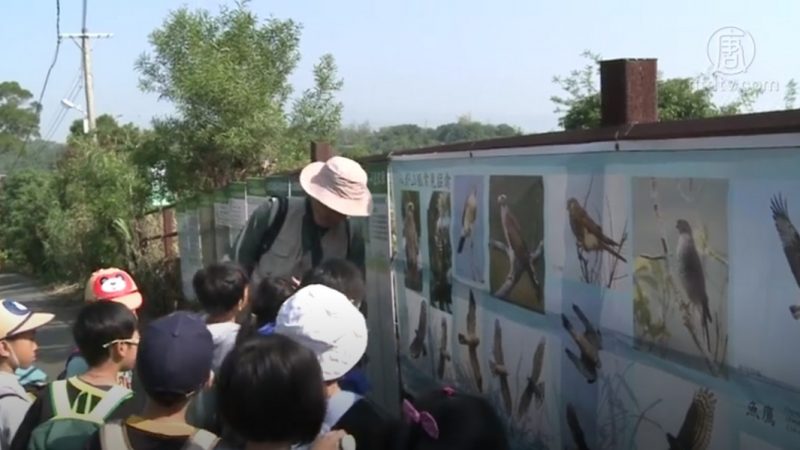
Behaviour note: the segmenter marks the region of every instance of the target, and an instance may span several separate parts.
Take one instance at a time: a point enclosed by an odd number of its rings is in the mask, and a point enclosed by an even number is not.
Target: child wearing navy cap
[[[151,322],[142,333],[136,364],[137,372],[147,397],[145,407],[141,415],[129,417],[122,421],[107,423],[91,439],[87,448],[91,450],[109,449],[180,449],[188,446],[198,449],[213,449],[218,443],[217,435],[188,425],[186,421],[186,410],[192,396],[208,384],[211,377],[214,345],[211,335],[202,319],[185,312],[177,312]]]

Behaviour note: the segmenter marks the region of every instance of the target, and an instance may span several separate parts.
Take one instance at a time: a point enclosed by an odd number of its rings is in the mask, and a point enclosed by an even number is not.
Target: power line
[[[48,132],[44,135],[46,140],[50,140],[57,131],[63,121],[70,110],[64,106],[58,110],[58,112],[48,127]],[[75,101],[82,87],[81,81],[82,75],[82,71],[80,67],[72,84],[72,87],[64,97],[61,97],[71,101]]]
[[[45,79],[35,108],[36,108],[37,118],[41,119],[41,114],[43,98],[47,88],[51,74],[57,61],[60,49],[61,42],[60,19],[60,0],[56,0],[56,45],[52,61],[46,73]],[[15,168],[20,158],[24,154],[32,133],[28,133],[11,167],[11,171]]]

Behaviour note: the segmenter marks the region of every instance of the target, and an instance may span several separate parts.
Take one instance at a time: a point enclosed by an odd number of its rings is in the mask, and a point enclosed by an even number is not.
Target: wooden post
[[[312,141],[310,147],[310,156],[311,162],[324,162],[331,158],[335,153],[333,148],[330,144],[326,142],[316,141]]]
[[[174,222],[174,208],[164,208],[162,211],[162,240],[164,248],[164,253],[165,259],[170,259],[175,258],[174,243],[175,237],[173,233],[175,233]]]
[[[657,59],[619,59],[615,60],[601,61],[600,65],[601,79],[601,126],[616,126],[639,123],[658,122],[657,97]]]

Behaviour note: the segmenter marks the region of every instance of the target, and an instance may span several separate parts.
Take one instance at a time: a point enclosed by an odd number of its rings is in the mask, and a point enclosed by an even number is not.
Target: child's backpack
[[[63,380],[67,378],[67,370],[69,365],[76,356],[80,356],[80,352],[76,347],[70,354],[67,359],[65,363],[64,369],[62,371],[56,378],[58,380]]]
[[[120,404],[131,396],[131,391],[121,386],[115,385],[109,390],[91,411],[85,412],[75,412],[70,404],[67,387],[68,379],[52,382],[48,389],[53,409],[53,417],[39,425],[33,430],[28,446],[28,450],[80,450],[84,449],[88,440],[104,424],[106,419]]]
[[[103,425],[99,432],[101,448],[105,450],[133,450],[125,434],[124,427],[120,421],[115,421]],[[211,450],[217,447],[219,439],[216,435],[208,431],[201,429],[197,429],[195,433],[188,439],[182,450]]]
[[[19,368],[15,372],[19,382],[23,387],[32,399],[35,399],[36,395],[47,386],[47,375],[40,369],[34,366],[24,369]]]

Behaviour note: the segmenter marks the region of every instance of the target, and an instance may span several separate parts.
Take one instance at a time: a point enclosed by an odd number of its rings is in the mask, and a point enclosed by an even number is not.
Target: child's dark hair
[[[342,293],[355,304],[360,307],[365,304],[364,300],[366,293],[365,282],[363,273],[356,265],[349,261],[344,259],[328,259],[316,267],[308,271],[303,275],[301,287],[303,287],[314,284],[320,284],[336,290]]]
[[[90,367],[95,367],[105,362],[111,356],[108,348],[103,346],[113,341],[132,338],[137,327],[137,318],[128,308],[121,304],[111,301],[99,301],[87,304],[80,310],[73,327],[73,337],[81,355]]]
[[[248,283],[248,277],[245,271],[240,265],[230,262],[212,264],[196,272],[193,278],[193,286],[199,302],[207,313],[211,315],[223,314],[229,312],[235,308],[243,297]]]
[[[274,323],[280,308],[284,302],[296,292],[296,288],[292,279],[288,277],[267,277],[259,281],[257,285],[251,287],[249,298],[249,309],[252,317],[248,320],[244,321],[236,339],[236,345],[240,344],[252,336],[256,335],[259,329],[268,323]]]
[[[451,390],[438,389],[421,397],[414,402],[414,408],[421,413],[426,411],[435,419],[439,432],[438,438],[431,437],[419,423],[407,422],[400,426],[397,435],[398,450],[509,450],[509,445],[504,426],[491,404],[485,398],[469,395],[456,393]]]
[[[253,336],[232,350],[223,363],[217,378],[218,408],[223,421],[246,440],[253,442],[280,442],[307,443],[316,438],[324,418],[326,406],[321,369],[313,352],[285,336],[277,334],[266,336]]]
[[[284,302],[296,292],[296,288],[294,282],[289,277],[266,277],[260,281],[253,291],[250,296],[251,313],[256,317],[256,326],[259,328],[267,323],[274,322],[280,309]]]

